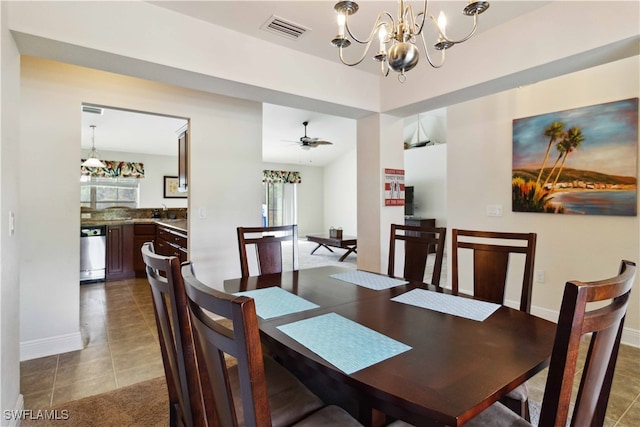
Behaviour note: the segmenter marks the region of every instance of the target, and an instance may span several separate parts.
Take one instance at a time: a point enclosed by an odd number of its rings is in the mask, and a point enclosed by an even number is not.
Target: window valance
[[[263,170],[263,183],[288,183],[292,184],[301,183],[301,179],[300,172],[292,171],[283,171],[267,170]]]
[[[107,166],[104,168],[98,168],[81,166],[81,175],[96,177],[121,178],[144,178],[144,167],[143,163],[136,162],[114,161],[109,161],[103,160],[103,163]],[[81,164],[85,160],[81,159]]]

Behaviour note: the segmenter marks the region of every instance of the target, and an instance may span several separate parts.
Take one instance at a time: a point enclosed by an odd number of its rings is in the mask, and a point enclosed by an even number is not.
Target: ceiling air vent
[[[87,113],[103,115],[103,109],[99,107],[96,107],[87,105],[83,105],[82,108],[82,112]]]
[[[310,29],[276,16],[272,15],[260,28],[265,31],[280,35],[290,39],[297,40],[306,33]]]

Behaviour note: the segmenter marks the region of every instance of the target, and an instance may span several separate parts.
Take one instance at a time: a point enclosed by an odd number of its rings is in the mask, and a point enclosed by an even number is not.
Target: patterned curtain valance
[[[107,166],[104,168],[98,168],[81,166],[81,175],[96,177],[115,178],[144,178],[144,167],[143,163],[119,161],[107,161],[103,160],[103,163]],[[85,160],[81,159],[81,164]]]
[[[263,170],[263,183],[288,183],[292,184],[301,183],[301,179],[300,172],[290,171]]]

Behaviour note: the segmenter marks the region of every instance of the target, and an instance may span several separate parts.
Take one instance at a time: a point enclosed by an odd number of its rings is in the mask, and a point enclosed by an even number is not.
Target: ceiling
[[[258,38],[280,46],[304,52],[332,61],[339,61],[337,50],[329,44],[337,31],[332,1],[236,1],[151,1],[150,3]],[[356,120],[275,105],[265,104],[263,108],[263,160],[267,162],[323,166],[354,148],[356,143]],[[82,148],[88,150],[91,145],[91,124],[96,125],[95,142],[98,151],[103,150],[169,155],[176,155],[176,132],[186,124],[186,119],[175,118],[106,108],[103,115],[82,113]],[[490,9],[479,18],[479,32],[538,8],[549,2],[492,0]],[[377,14],[384,9],[396,15],[397,1],[359,1],[360,9],[350,20],[350,26],[357,35],[363,35],[369,32]],[[449,37],[461,36],[471,24],[471,19],[460,14],[467,1],[446,0],[429,2],[429,9],[435,16],[443,9],[448,18]],[[300,38],[294,40],[260,29],[273,15],[308,29]],[[308,121],[307,136],[331,141],[334,145],[320,146],[305,151],[296,144],[304,133],[303,121]],[[379,73],[379,65],[374,61],[365,60],[357,67],[373,73]],[[422,2],[408,2],[418,10]],[[358,49],[349,59],[361,54]],[[355,51],[359,46],[352,45],[350,49]]]
[[[338,50],[329,43],[337,34],[336,14],[333,7],[337,1],[255,1],[245,0],[223,1],[185,1],[150,1],[149,3],[285,47],[339,63]],[[477,34],[481,32],[545,5],[550,1],[536,1],[490,0],[490,8],[480,16]],[[359,10],[349,18],[349,25],[355,35],[362,39],[368,36],[379,13],[386,10],[395,17],[397,13],[398,3],[392,0],[358,0]],[[429,3],[429,10],[436,18],[441,10],[447,15],[447,36],[456,39],[463,38],[472,27],[473,19],[462,14],[462,10],[469,2],[462,0],[433,0]],[[260,29],[273,15],[308,29],[302,36],[295,40]],[[357,67],[373,73],[380,73],[379,63],[367,58]],[[362,49],[354,43],[344,53],[346,59],[352,61],[362,55]],[[405,5],[411,5],[416,15],[423,6],[422,1],[405,1]],[[427,43],[435,38],[435,33],[430,26],[425,26]],[[367,57],[373,57],[375,44]],[[449,55],[455,54],[453,49]]]

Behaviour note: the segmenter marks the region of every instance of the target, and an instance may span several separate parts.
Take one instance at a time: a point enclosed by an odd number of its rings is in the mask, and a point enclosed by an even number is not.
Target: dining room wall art
[[[402,169],[384,168],[384,206],[404,206],[405,202],[404,197],[405,186],[404,181],[404,170]]]
[[[512,203],[512,211],[560,214],[637,216],[638,98],[623,100],[533,116],[513,120]]]

